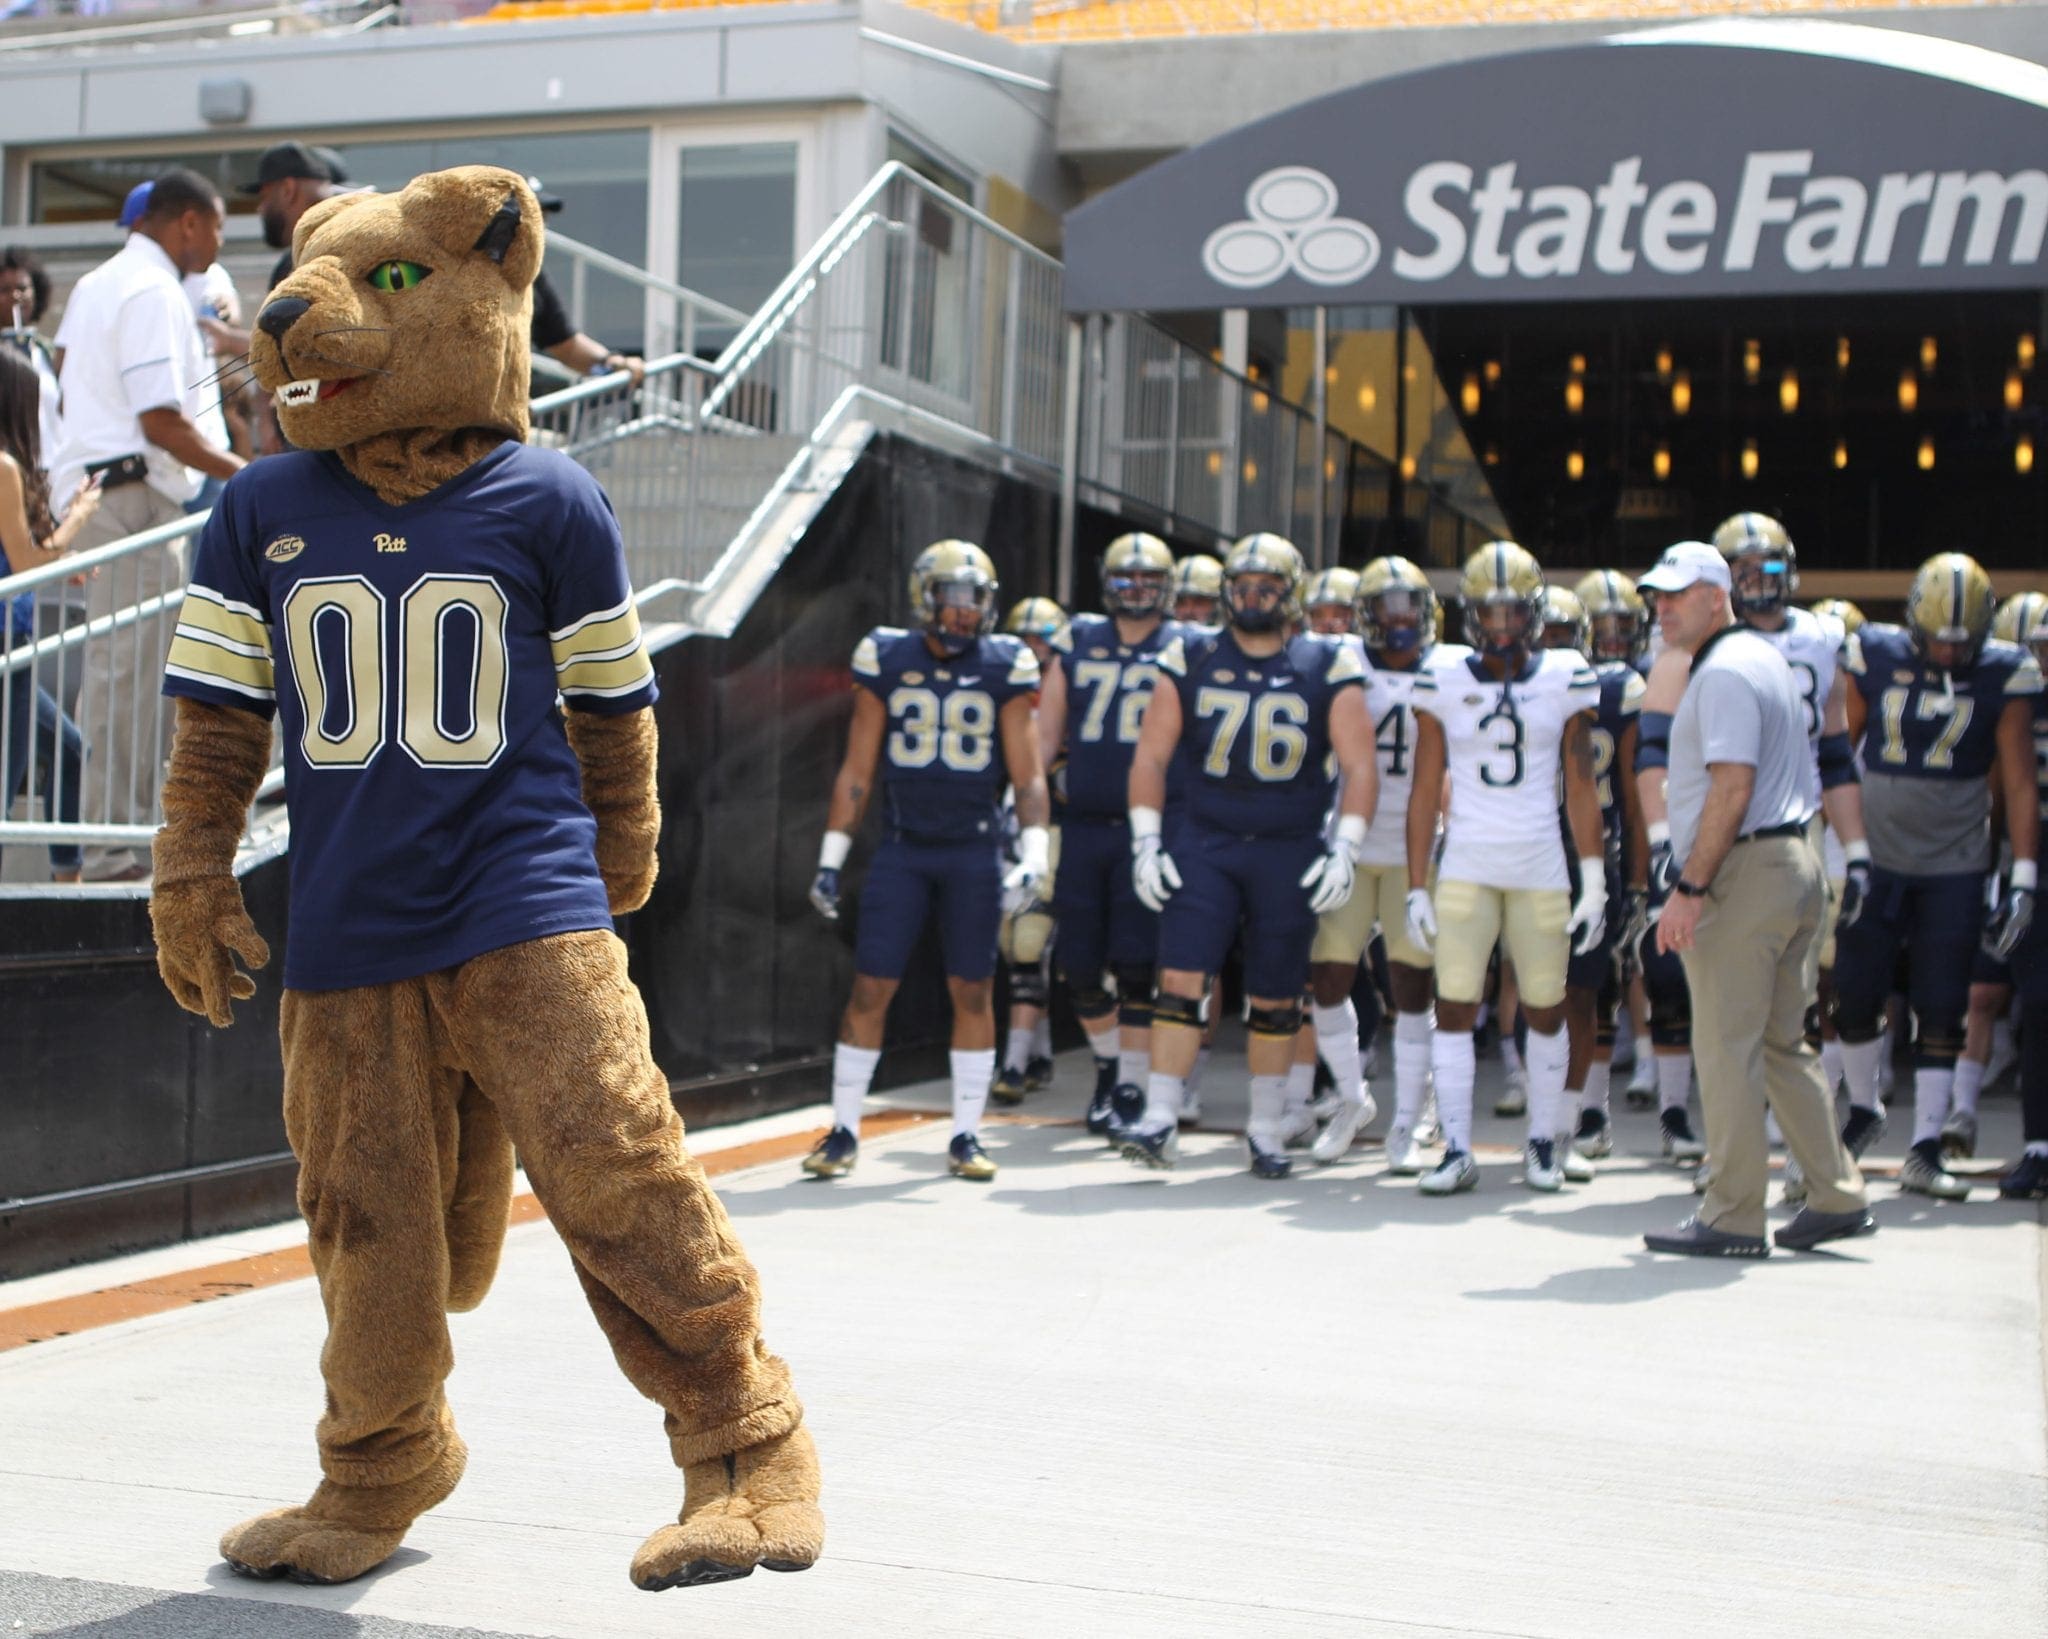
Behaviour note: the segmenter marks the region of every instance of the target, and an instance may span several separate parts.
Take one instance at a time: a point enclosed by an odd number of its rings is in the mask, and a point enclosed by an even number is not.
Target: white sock
[[[1656,1071],[1660,1112],[1672,1109],[1686,1110],[1690,1098],[1692,1063],[1690,1053],[1660,1054],[1656,1057]]]
[[[1188,1092],[1198,1095],[1210,1056],[1210,1049],[1205,1045],[1198,1049],[1194,1063],[1189,1074],[1185,1079],[1185,1087]]]
[[[1959,1112],[1976,1115],[1987,1066],[1966,1058],[1960,1058],[1954,1068],[1953,1091],[1953,1108]]]
[[[1274,1150],[1281,1148],[1281,1128],[1285,1115],[1290,1089],[1288,1076],[1255,1076],[1250,1077],[1248,1133],[1263,1149]]]
[[[835,1127],[843,1127],[857,1135],[860,1130],[861,1110],[881,1055],[881,1049],[868,1049],[841,1042],[835,1046],[832,1097]]]
[[[1842,1045],[1838,1037],[1823,1040],[1820,1049],[1821,1065],[1830,1100],[1842,1083],[1845,1074]]]
[[[1183,1105],[1184,1079],[1158,1072],[1151,1072],[1146,1087],[1146,1106],[1141,1125],[1144,1130],[1155,1133],[1177,1125]]]
[[[1914,1097],[1915,1119],[1913,1143],[1937,1139],[1949,1113],[1952,1087],[1955,1077],[1954,1068],[1916,1067]]]
[[[1782,1132],[1774,1112],[1767,1108],[1766,1113],[1766,1128],[1767,1146],[1774,1148],[1782,1148],[1784,1143]]]
[[[1581,1103],[1583,1107],[1597,1110],[1605,1117],[1611,1117],[1610,1104],[1611,1066],[1609,1062],[1595,1060],[1588,1067]]]
[[[1985,1080],[1997,1079],[2017,1058],[2017,1049],[2013,1023],[2009,1015],[2002,1015],[1993,1023],[1990,1052]]]
[[[1030,1057],[1050,1059],[1052,1055],[1052,1037],[1049,1012],[1041,1015],[1032,1034],[1030,1046]]]
[[[1363,1103],[1364,1083],[1356,1007],[1348,997],[1340,1005],[1328,1008],[1318,1005],[1311,1010],[1319,1053],[1332,1072],[1340,1097],[1353,1105]]]
[[[1092,1053],[1098,1062],[1117,1059],[1121,1050],[1121,1037],[1119,1027],[1113,1022],[1099,1032],[1089,1031],[1087,1037]]]
[[[1432,1064],[1440,1121],[1449,1150],[1471,1151],[1473,1088],[1476,1070],[1472,1037],[1468,1031],[1433,1031]]]
[[[1420,1119],[1426,1097],[1434,1031],[1433,1014],[1429,1011],[1396,1014],[1393,1052],[1396,1088],[1396,1123],[1412,1126]]]
[[[1646,1093],[1656,1090],[1658,1085],[1657,1056],[1652,1045],[1645,1043],[1640,1045],[1628,1084],[1632,1091]]]
[[[1882,1110],[1882,1104],[1878,1088],[1878,1067],[1885,1043],[1881,1037],[1864,1043],[1841,1042],[1841,1051],[1845,1082],[1850,1103],[1870,1110]]]
[[[1633,1057],[1636,1044],[1633,1017],[1624,1005],[1619,1009],[1614,1028],[1613,1052],[1616,1057]]]
[[[1889,1092],[1894,1084],[1896,1072],[1893,1057],[1893,1032],[1888,1024],[1880,1033],[1879,1040],[1880,1052],[1878,1058],[1878,1085],[1881,1096]]]
[[[1149,1073],[1149,1051],[1122,1049],[1119,1053],[1118,1084],[1145,1087]]]
[[[956,1050],[949,1053],[952,1076],[953,1132],[956,1136],[976,1134],[987,1101],[994,1065],[994,1050]]]
[[[1288,1116],[1306,1108],[1312,1101],[1314,1094],[1315,1064],[1293,1064],[1284,1078],[1273,1078],[1284,1082],[1284,1110]]]
[[[1500,1053],[1505,1072],[1511,1076],[1524,1070],[1522,1055],[1517,1045],[1513,1031],[1504,1030],[1500,1039]]]
[[[1012,1027],[1007,1033],[1003,1061],[1004,1067],[1008,1070],[1021,1072],[1026,1067],[1031,1041],[1031,1033]]]
[[[1529,1081],[1529,1138],[1552,1139],[1569,1135],[1561,1126],[1564,1085],[1568,1067],[1569,1050],[1567,1030],[1561,1025],[1555,1032],[1545,1033],[1531,1028],[1527,1037]]]

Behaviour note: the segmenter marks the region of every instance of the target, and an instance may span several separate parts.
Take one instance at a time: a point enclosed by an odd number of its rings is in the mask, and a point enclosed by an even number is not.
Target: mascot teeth
[[[281,406],[299,407],[317,402],[322,384],[318,378],[290,381],[277,390],[276,397]]]

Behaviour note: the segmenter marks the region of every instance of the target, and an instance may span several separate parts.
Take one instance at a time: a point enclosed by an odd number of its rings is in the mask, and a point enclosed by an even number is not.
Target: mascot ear
[[[305,245],[313,233],[340,213],[377,196],[371,190],[329,197],[316,202],[303,213],[294,230],[292,247],[294,263],[303,263],[306,259]]]
[[[400,195],[404,215],[455,256],[478,256],[496,265],[508,287],[517,294],[530,286],[540,266],[544,237],[538,203],[523,178],[510,171],[495,167],[469,165],[416,178]]]

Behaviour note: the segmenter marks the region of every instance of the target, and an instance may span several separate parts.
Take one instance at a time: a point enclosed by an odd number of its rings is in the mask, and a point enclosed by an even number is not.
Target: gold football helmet
[[[1906,599],[1905,624],[1916,646],[1936,664],[1951,670],[1971,662],[1987,637],[1994,617],[1995,596],[1989,576],[1975,560],[1963,553],[1947,552],[1930,557],[1917,571]],[[1942,659],[1931,652],[1934,644],[1952,646],[1962,652],[1955,659]]]
[[[1358,571],[1340,567],[1334,567],[1318,572],[1310,578],[1302,595],[1302,605],[1311,629],[1324,635],[1348,634],[1354,631],[1356,619],[1355,602],[1359,581]]]
[[[979,545],[960,539],[944,539],[925,548],[915,560],[907,578],[912,608],[925,630],[949,653],[961,653],[994,627],[999,585],[993,562]],[[973,633],[962,632],[945,624],[943,614],[948,608],[971,608],[978,611],[978,622]]]
[[[1401,654],[1442,638],[1442,611],[1426,573],[1405,557],[1389,555],[1371,560],[1360,573],[1356,602],[1360,632],[1369,647],[1382,653]]]
[[[1732,601],[1737,613],[1750,614],[1784,609],[1797,588],[1796,552],[1786,529],[1778,520],[1759,512],[1740,512],[1722,521],[1713,532],[1712,543],[1729,564],[1732,583]]]
[[[1582,577],[1573,590],[1588,618],[1592,658],[1598,661],[1630,662],[1637,657],[1647,645],[1650,622],[1647,604],[1631,577],[1613,569],[1595,570]]]
[[[1026,638],[1035,638],[1055,649],[1065,648],[1070,624],[1067,614],[1056,600],[1045,596],[1035,596],[1021,601],[1013,607],[1003,624],[1005,633]]]
[[[1196,553],[1180,560],[1176,566],[1170,588],[1170,612],[1174,618],[1201,624],[1214,624],[1222,589],[1222,563],[1212,555]]]
[[[1119,535],[1105,549],[1100,564],[1102,597],[1105,613],[1139,618],[1161,612],[1176,568],[1171,549],[1159,537],[1142,531]]]
[[[1839,624],[1845,636],[1855,634],[1866,622],[1866,618],[1858,606],[1846,599],[1833,598],[1820,600],[1811,606],[1811,614],[1824,619],[1832,619]]]
[[[2001,640],[2018,644],[2028,644],[2041,640],[2035,634],[2048,635],[2042,628],[2048,627],[2048,594],[2029,591],[2014,594],[1999,605],[1991,627],[1991,635]]]
[[[1478,651],[1501,655],[1532,646],[1541,636],[1545,584],[1541,567],[1528,551],[1512,541],[1501,540],[1488,543],[1469,557],[1462,569],[1459,591],[1464,607],[1466,641]],[[1506,610],[1509,620],[1488,631],[1487,615]]]
[[[1301,620],[1300,596],[1307,569],[1298,548],[1277,533],[1261,532],[1242,537],[1229,551],[1222,569],[1222,606],[1229,623],[1247,633],[1269,631]],[[1281,596],[1271,606],[1262,608],[1244,604],[1238,590],[1241,579],[1250,575],[1276,576],[1282,582]]]
[[[1573,591],[1557,585],[1550,585],[1545,588],[1543,603],[1543,645],[1548,648],[1573,649],[1585,654],[1590,640],[1590,622],[1584,605]]]

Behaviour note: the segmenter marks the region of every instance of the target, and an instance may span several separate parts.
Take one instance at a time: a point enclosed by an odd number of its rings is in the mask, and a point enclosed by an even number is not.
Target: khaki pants
[[[172,610],[88,642],[83,648],[77,721],[87,744],[79,816],[88,824],[145,825],[151,823],[170,745],[169,714],[161,693],[164,665],[177,613]],[[102,568],[87,585],[88,616],[95,620],[185,585],[187,541],[150,549]],[[106,493],[96,514],[79,533],[74,550],[94,548],[181,518],[183,509],[146,483],[129,483]],[[136,846],[87,846],[82,873],[86,880],[103,879],[150,860],[147,843]]]
[[[1434,955],[1414,945],[1407,935],[1406,898],[1409,885],[1406,865],[1359,864],[1352,896],[1345,904],[1319,918],[1310,962],[1357,966],[1369,945],[1375,925],[1381,930],[1390,961],[1426,971],[1433,967]]]
[[[1805,1035],[1805,1017],[1814,994],[1826,888],[1815,850],[1800,836],[1738,842],[1717,873],[1697,929],[1695,947],[1681,955],[1691,996],[1693,1047],[1713,1175],[1699,1215],[1704,1224],[1738,1235],[1764,1234],[1768,1162],[1765,1108],[1775,1114],[1789,1151],[1806,1175],[1809,1204],[1825,1214],[1862,1210],[1867,1200],[1861,1173],[1839,1141],[1831,1099]]]

